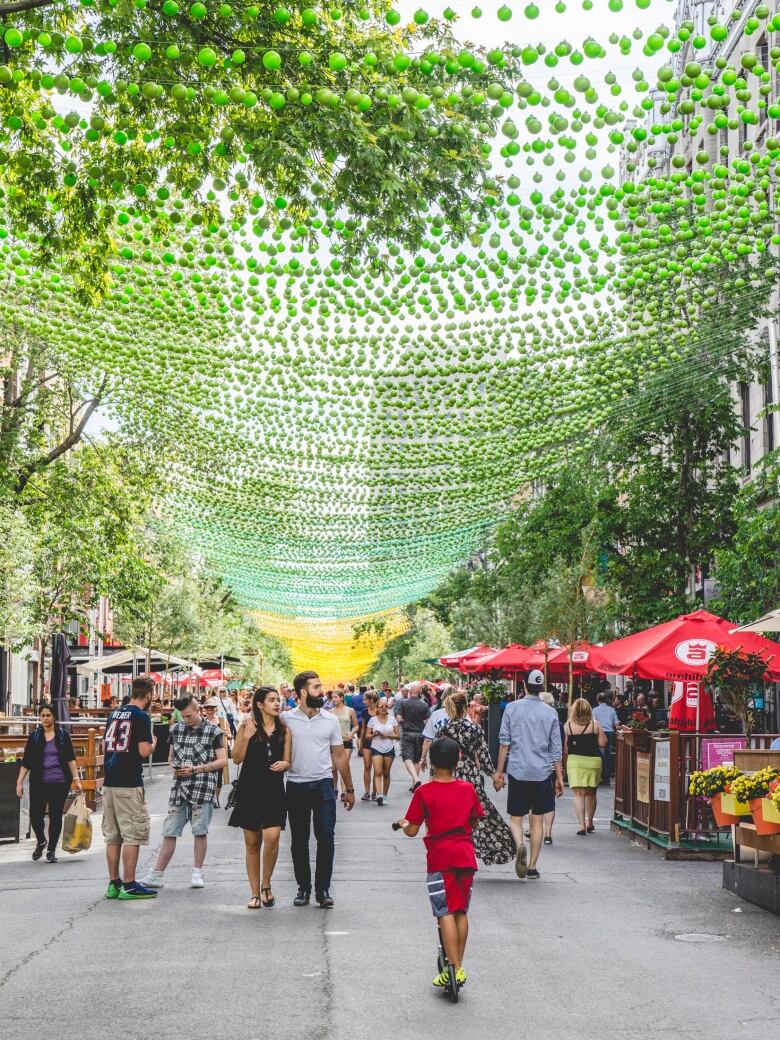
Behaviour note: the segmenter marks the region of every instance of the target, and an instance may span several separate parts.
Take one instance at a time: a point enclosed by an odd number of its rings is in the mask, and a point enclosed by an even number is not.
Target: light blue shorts
[[[169,807],[167,816],[163,824],[162,833],[163,837],[170,837],[177,838],[182,836],[185,825],[190,821],[194,837],[207,835],[214,808],[213,802],[193,806],[185,802],[173,807]]]

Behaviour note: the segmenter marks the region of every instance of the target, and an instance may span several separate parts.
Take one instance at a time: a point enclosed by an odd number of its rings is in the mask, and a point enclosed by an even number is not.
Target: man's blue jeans
[[[291,834],[291,847],[295,876],[298,886],[308,892],[312,890],[311,868],[309,854],[310,825],[313,816],[314,832],[317,845],[315,876],[315,893],[329,891],[332,875],[335,845],[336,797],[332,779],[326,779],[305,783],[287,782],[287,803]]]

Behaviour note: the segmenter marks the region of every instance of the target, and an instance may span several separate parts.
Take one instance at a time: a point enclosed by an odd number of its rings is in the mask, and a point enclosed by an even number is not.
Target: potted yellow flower
[[[732,793],[739,802],[748,804],[752,815],[757,834],[762,835],[768,835],[780,833],[780,823],[764,817],[763,811],[764,805],[776,780],[780,777],[780,771],[769,766],[737,778],[732,785]]]
[[[689,794],[709,798],[711,807],[716,823],[719,827],[729,826],[737,823],[746,816],[750,815],[749,807],[736,801],[731,791],[731,785],[743,775],[735,766],[722,765],[706,770],[696,771],[691,774],[689,782]]]

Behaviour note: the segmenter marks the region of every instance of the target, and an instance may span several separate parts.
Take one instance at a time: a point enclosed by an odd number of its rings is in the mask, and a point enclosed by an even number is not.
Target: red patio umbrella
[[[503,649],[495,652],[487,658],[483,658],[478,664],[481,672],[497,669],[506,672],[514,672],[526,670],[525,660],[532,651],[527,647],[521,644],[511,644]]]
[[[486,644],[480,643],[475,646],[459,652],[441,657],[439,660],[440,665],[446,668],[455,669],[459,668],[460,662],[473,655],[480,656],[490,653],[495,653],[495,650]]]
[[[592,667],[599,672],[614,674],[635,675],[640,678],[673,681],[700,681],[706,672],[708,663],[717,647],[759,654],[767,661],[766,678],[771,681],[780,681],[780,646],[756,634],[743,632],[733,633],[734,623],[719,617],[705,610],[699,610],[593,649],[590,654]]]
[[[458,665],[458,670],[466,674],[479,674],[494,670],[494,666],[489,662],[496,656],[496,652],[493,648],[485,647],[480,654],[475,653],[461,659]]]

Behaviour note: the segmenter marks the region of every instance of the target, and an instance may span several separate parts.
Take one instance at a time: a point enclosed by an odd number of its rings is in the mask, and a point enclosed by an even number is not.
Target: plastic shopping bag
[[[75,800],[64,817],[63,827],[62,850],[71,853],[88,850],[91,846],[92,834],[91,812],[87,805],[85,796],[81,794]]]

